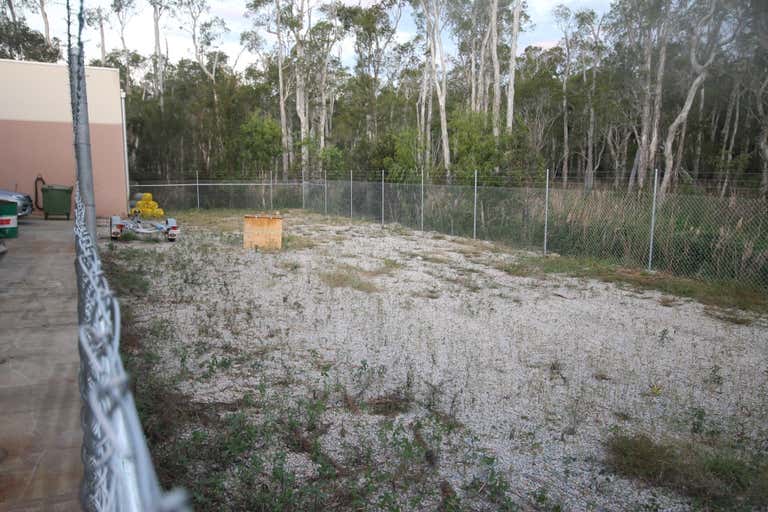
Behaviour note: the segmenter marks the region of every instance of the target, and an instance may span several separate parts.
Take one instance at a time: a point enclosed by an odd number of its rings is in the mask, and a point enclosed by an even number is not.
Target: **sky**
[[[608,11],[611,0],[528,0],[527,12],[532,23],[521,32],[518,46],[521,53],[526,46],[534,45],[548,48],[558,44],[560,35],[551,13],[556,5],[562,3],[573,10],[590,8],[601,14]],[[240,33],[251,28],[251,21],[244,16],[246,1],[212,0],[210,14],[223,18],[229,30],[225,36],[221,48],[230,58],[230,64],[241,52]],[[126,31],[126,41],[128,46],[144,55],[152,54],[154,48],[152,10],[147,0],[137,0],[138,12],[129,22]],[[174,62],[183,57],[192,58],[193,52],[190,33],[182,28],[182,23],[173,17],[165,16],[162,22],[163,31],[168,43],[170,59]],[[64,0],[53,0],[48,10],[52,36],[66,41],[66,9]],[[86,62],[100,57],[98,29],[88,28],[84,34],[86,57]],[[415,35],[416,28],[408,12],[404,12],[399,24],[397,39],[403,43]],[[119,27],[115,19],[110,26],[106,27],[106,44],[108,51],[119,48]],[[340,43],[342,62],[349,67],[354,64],[353,41],[350,37]],[[29,12],[24,14],[31,28],[42,31],[43,25],[40,14]],[[244,51],[237,62],[238,71],[257,60],[256,56]],[[100,5],[109,10],[109,0],[86,2],[86,8]],[[343,0],[347,3],[370,3],[371,0]],[[456,47],[447,39],[445,43],[448,53]],[[79,4],[76,0],[72,0],[73,5]]]

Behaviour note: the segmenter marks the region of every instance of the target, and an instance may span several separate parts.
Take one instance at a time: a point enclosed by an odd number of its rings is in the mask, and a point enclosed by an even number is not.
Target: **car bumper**
[[[31,202],[28,203],[24,202],[19,202],[17,208],[17,213],[18,217],[22,217],[30,215],[32,213],[33,209]]]

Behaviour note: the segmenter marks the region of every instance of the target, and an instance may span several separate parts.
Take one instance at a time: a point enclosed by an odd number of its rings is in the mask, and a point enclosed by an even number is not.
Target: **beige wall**
[[[34,179],[41,174],[48,184],[73,185],[75,180],[75,166],[67,65],[0,60],[0,187],[27,193],[34,197]],[[96,207],[96,215],[103,216],[125,213],[128,194],[124,164],[120,87],[118,70],[110,68],[98,68],[86,67],[86,71]]]

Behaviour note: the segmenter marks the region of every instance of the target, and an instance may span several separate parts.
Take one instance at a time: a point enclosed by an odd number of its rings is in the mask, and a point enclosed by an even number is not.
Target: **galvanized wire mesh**
[[[119,352],[120,338],[120,307],[105,277],[95,241],[87,230],[85,207],[80,197],[78,184],[76,188],[76,202],[74,232],[76,248],[76,271],[78,290],[79,348],[80,360],[79,385],[82,401],[81,424],[83,431],[82,459],[84,471],[80,494],[81,505],[85,511],[188,511],[185,492],[181,491],[163,493],[159,485],[144,437],[132,394]]]
[[[375,173],[365,179],[333,180],[301,183],[231,184],[200,184],[198,189],[188,184],[153,185],[143,184],[132,188],[134,192],[152,191],[166,210],[195,207],[197,189],[202,208],[255,208],[259,209],[304,208],[320,213],[396,223],[415,228],[502,242],[511,246],[526,249],[543,250],[546,236],[547,250],[563,255],[591,258],[631,267],[648,268],[688,277],[729,281],[760,288],[768,288],[768,202],[753,195],[735,194],[725,198],[703,194],[668,194],[656,197],[655,224],[651,238],[654,197],[653,190],[629,193],[622,189],[594,189],[587,191],[576,182],[567,187],[510,187],[451,185],[391,183],[371,180]]]

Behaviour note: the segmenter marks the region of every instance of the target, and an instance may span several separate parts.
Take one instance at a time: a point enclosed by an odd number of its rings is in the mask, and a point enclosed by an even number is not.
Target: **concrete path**
[[[82,434],[80,426],[80,399],[78,389],[77,308],[72,222],[61,220],[30,219],[19,222],[19,239],[6,240],[8,251],[0,260],[0,511],[60,511],[79,510],[78,491],[82,468],[80,458]]]

